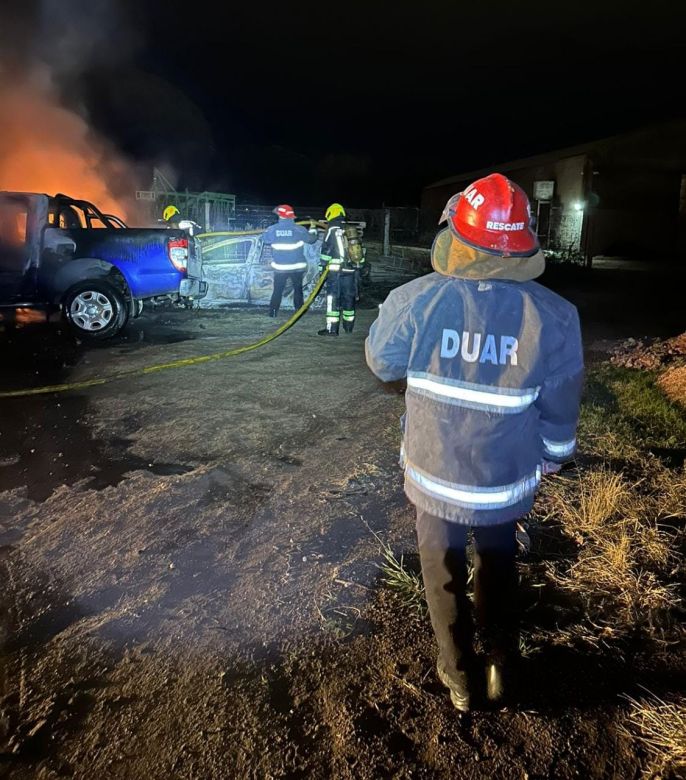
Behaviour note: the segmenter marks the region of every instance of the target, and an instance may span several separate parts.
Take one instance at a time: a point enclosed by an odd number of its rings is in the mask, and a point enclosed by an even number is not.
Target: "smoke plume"
[[[136,41],[122,15],[122,4],[107,0],[90,0],[86,3],[69,0],[42,0],[35,3],[3,11],[9,18],[0,42],[0,190],[62,193],[91,201],[105,212],[131,219],[135,212],[136,171],[134,166],[91,127],[80,97],[80,81],[93,67],[113,66],[132,54]]]

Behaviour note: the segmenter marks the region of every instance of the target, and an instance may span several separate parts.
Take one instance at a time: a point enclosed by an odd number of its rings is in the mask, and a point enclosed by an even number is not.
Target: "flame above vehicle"
[[[50,89],[33,81],[6,84],[0,83],[0,190],[23,191],[52,194],[64,192],[75,198],[87,200],[93,203],[104,213],[111,213],[129,221],[135,213],[135,201],[132,196],[136,189],[135,174],[131,165],[112,149],[108,143],[96,135],[81,116],[59,105]]]

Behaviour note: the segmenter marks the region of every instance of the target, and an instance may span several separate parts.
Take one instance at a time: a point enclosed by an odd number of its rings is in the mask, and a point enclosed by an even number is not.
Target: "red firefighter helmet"
[[[524,191],[516,184],[501,174],[495,173],[478,180],[449,200],[438,224],[447,220],[450,231],[459,240],[487,253],[504,256],[531,256],[540,249],[536,234],[531,228],[531,213],[529,201]]]
[[[287,204],[281,204],[274,209],[274,213],[278,215],[280,219],[281,218],[285,219],[294,218],[295,214],[293,207]]]

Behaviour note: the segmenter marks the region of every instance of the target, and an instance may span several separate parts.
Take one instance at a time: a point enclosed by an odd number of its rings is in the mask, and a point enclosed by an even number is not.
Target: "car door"
[[[250,267],[249,260],[257,241],[257,236],[223,236],[219,234],[214,234],[209,238],[202,240],[202,279],[208,283],[208,293],[200,302],[201,308],[210,308],[214,306],[235,302],[247,302],[249,298],[248,288]]]
[[[250,267],[248,285],[248,293],[250,304],[268,305],[273,289],[274,273],[271,267],[272,253],[271,246],[263,244],[261,237],[257,238],[253,254],[250,259]]]
[[[30,232],[31,202],[29,198],[20,194],[2,193],[0,197],[0,305],[11,305],[15,303],[32,302],[35,295],[35,270],[38,247],[32,244]]]

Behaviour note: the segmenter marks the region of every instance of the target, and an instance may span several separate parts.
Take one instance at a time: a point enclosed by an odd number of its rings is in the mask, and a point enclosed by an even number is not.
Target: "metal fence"
[[[584,216],[582,211],[566,210],[556,206],[550,209],[547,219],[540,222],[537,227],[537,231],[542,248],[564,259],[576,259],[581,253],[581,241]]]
[[[157,200],[157,213],[161,215],[166,205],[175,205],[179,210],[182,218],[191,220],[202,226],[205,231],[209,232],[229,229],[235,214],[235,196],[223,193],[205,192],[197,193],[189,192],[161,193]]]
[[[366,208],[346,207],[347,218],[352,221],[365,223],[364,238],[386,244],[391,248],[393,244],[402,245],[417,243],[419,237],[419,209],[415,207]],[[241,230],[264,229],[276,220],[272,206],[244,203],[239,201],[236,206],[235,215],[231,229]],[[298,219],[306,219],[323,220],[327,206],[302,206],[294,204]]]

